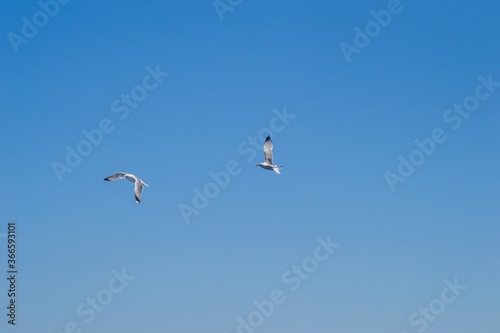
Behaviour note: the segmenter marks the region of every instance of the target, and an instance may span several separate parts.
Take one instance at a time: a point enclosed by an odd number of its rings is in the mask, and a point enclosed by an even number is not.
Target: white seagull
[[[143,185],[149,187],[149,186],[136,176],[132,174],[120,172],[119,172],[102,180],[107,181],[114,181],[118,179],[125,179],[131,182],[135,182],[135,186],[134,190],[136,202],[140,204],[141,198],[141,194],[143,190]]]
[[[265,169],[269,170],[273,170],[277,173],[280,174],[280,173],[279,169],[283,167],[281,166],[273,165],[273,155],[272,151],[273,149],[273,145],[270,136],[267,136],[264,146],[264,148],[265,162],[257,164],[256,166],[259,166]]]

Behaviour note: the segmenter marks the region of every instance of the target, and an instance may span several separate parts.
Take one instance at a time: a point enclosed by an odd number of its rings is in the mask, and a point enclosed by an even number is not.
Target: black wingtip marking
[[[139,203],[140,203],[140,199],[136,196],[135,195],[136,202]]]
[[[106,181],[110,181],[109,178],[109,177],[102,180]]]
[[[272,138],[268,135],[265,141],[266,142],[270,141],[271,139]]]

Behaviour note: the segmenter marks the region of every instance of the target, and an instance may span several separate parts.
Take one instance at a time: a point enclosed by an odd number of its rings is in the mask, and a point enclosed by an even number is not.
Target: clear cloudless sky
[[[387,9],[387,0],[294,1],[233,1],[221,20],[211,0],[173,1],[68,1],[45,23],[38,0],[1,2],[1,40],[0,121],[2,190],[0,194],[0,332],[182,332],[237,333],[240,318],[253,320],[256,328],[239,328],[239,332],[314,333],[499,332],[499,300],[500,100],[499,84],[478,90],[487,96],[460,123],[443,119],[455,103],[473,102],[480,76],[500,83],[500,2],[400,0],[400,11],[347,60],[340,47],[342,42],[355,46],[355,30],[374,20],[370,12]],[[194,193],[213,181],[209,173],[225,170],[229,161],[237,161],[239,173],[186,223],[178,208],[182,204],[193,206]],[[384,176],[388,171],[397,176],[400,157],[408,160],[418,140],[430,139],[434,129],[441,128],[447,140],[436,144],[433,152],[392,190]],[[113,130],[59,181],[53,163],[66,164],[67,147],[74,149],[86,139],[82,132],[97,129],[104,118],[110,120]],[[16,326],[7,323],[7,222],[17,220]],[[275,163],[284,166],[280,175],[254,166],[263,161],[262,137],[277,111],[296,116],[272,134]],[[125,116],[121,94],[140,93],[148,68],[170,73]],[[119,170],[136,174],[148,184],[140,204],[135,203],[132,184],[124,180],[109,183],[101,180]],[[255,300],[262,302],[277,288],[285,300],[268,317],[256,314]],[[341,245],[323,262],[312,261],[318,238],[328,239]],[[446,279],[467,286],[449,305],[440,300]],[[35,18],[41,26],[14,49],[10,40]],[[300,276],[291,269],[305,262],[311,272],[294,291],[288,279]],[[124,269],[129,277],[122,289],[113,276]],[[249,137],[257,137],[259,149],[250,148]],[[432,306],[427,320],[420,310]]]

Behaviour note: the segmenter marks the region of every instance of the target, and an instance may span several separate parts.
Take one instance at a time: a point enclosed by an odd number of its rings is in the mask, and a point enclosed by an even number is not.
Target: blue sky
[[[498,0],[476,2],[382,1],[219,1],[222,20],[212,1],[68,1],[65,5],[45,0],[52,15],[44,14],[38,1],[4,2],[1,9],[2,59],[1,102],[3,190],[0,194],[0,245],[2,276],[6,275],[6,234],[8,221],[17,220],[18,289],[16,326],[6,323],[7,280],[0,281],[1,332],[305,332],[498,332],[500,246],[498,240],[500,86]],[[275,163],[284,166],[280,175],[254,166],[264,160],[261,149],[251,148],[250,141],[272,128]],[[193,206],[194,194],[214,182],[210,174],[225,171],[229,162],[237,170],[202,208]],[[136,174],[149,184],[139,205],[134,202],[132,184],[125,181],[106,183],[102,179],[120,170]],[[268,304],[274,290],[283,294],[268,316],[253,303]],[[87,154],[70,166],[66,161],[68,149]],[[392,11],[390,22],[381,26],[370,12],[383,16]],[[197,211],[186,220],[180,210],[181,204]],[[346,57],[340,46],[348,44],[359,51]],[[93,133],[96,144],[89,143],[82,131]],[[438,128],[442,141],[429,143]],[[35,19],[39,25],[36,33],[28,29]],[[339,247],[321,247],[329,239]],[[427,153],[414,142],[426,142]],[[68,171],[57,174],[54,164]],[[137,96],[127,104],[127,95]],[[465,103],[460,113],[453,111]]]

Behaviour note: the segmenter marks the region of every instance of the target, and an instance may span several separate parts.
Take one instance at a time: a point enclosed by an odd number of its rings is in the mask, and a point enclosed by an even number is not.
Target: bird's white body
[[[262,163],[257,164],[256,166],[259,166],[264,169],[268,170],[272,170],[279,174],[281,174],[280,173],[279,169],[283,167],[282,166],[278,166],[273,164],[273,153],[272,155],[273,145],[270,137],[269,135],[266,139],[264,146],[265,161]]]
[[[271,170],[275,171],[276,173],[280,174],[280,173],[279,169],[283,166],[271,165],[264,163],[260,163],[255,166],[259,166],[264,169]]]
[[[141,195],[143,190],[143,186],[145,186],[149,187],[149,186],[136,176],[132,174],[120,172],[119,172],[102,180],[109,181],[114,181],[118,179],[125,179],[131,182],[135,183],[134,191],[135,197],[137,203],[140,203],[141,199]]]

